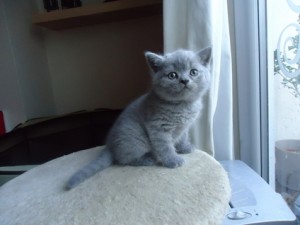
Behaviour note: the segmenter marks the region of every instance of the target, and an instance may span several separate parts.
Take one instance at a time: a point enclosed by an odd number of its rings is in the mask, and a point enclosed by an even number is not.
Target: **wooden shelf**
[[[89,25],[96,24],[112,22],[143,17],[147,16],[156,15],[162,14],[162,0],[120,0],[104,3],[92,4],[76,8],[67,9],[48,12],[38,14],[33,16],[32,20],[33,24],[41,26],[50,29],[56,30],[60,30]]]

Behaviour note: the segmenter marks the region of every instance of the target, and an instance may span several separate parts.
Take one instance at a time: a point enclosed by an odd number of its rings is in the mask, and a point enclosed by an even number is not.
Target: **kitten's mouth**
[[[191,88],[191,86],[187,84],[184,84],[182,88],[182,90],[190,90]]]

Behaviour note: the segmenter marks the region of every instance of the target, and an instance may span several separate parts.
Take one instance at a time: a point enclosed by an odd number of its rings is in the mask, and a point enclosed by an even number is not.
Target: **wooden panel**
[[[53,11],[45,13],[38,14],[33,16],[33,24],[45,27],[50,29],[57,30],[65,29],[95,24],[112,22],[154,15],[162,14],[162,0],[118,0],[120,1],[109,2],[105,3],[93,4],[76,8],[60,10]]]

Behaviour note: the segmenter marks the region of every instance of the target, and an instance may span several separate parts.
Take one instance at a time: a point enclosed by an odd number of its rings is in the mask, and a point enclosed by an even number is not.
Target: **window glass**
[[[275,188],[284,198],[298,218],[298,223],[300,224],[299,220],[300,216],[300,126],[300,68],[299,64],[300,60],[300,6],[298,0],[298,5],[294,4],[297,1],[285,0],[276,1],[268,0],[267,7],[268,21],[267,19],[268,33],[269,68],[268,81],[270,90],[269,95],[270,108],[269,114],[269,118],[272,129],[271,131],[273,139],[273,143],[271,151],[275,158]]]

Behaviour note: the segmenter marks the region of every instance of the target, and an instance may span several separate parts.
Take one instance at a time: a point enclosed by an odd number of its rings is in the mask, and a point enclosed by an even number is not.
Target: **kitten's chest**
[[[167,132],[170,132],[175,134],[179,133],[184,130],[191,125],[192,122],[198,117],[200,110],[200,106],[195,104],[193,105],[187,105],[168,107],[163,107],[158,111],[156,116],[158,124],[157,123],[158,128],[163,130]]]
[[[183,110],[179,112],[172,112],[174,113],[167,115],[170,117],[166,119],[166,122],[170,122],[169,123],[171,127],[173,125],[174,127],[187,125],[188,124],[194,120],[197,117],[198,113],[199,112],[188,110]]]

